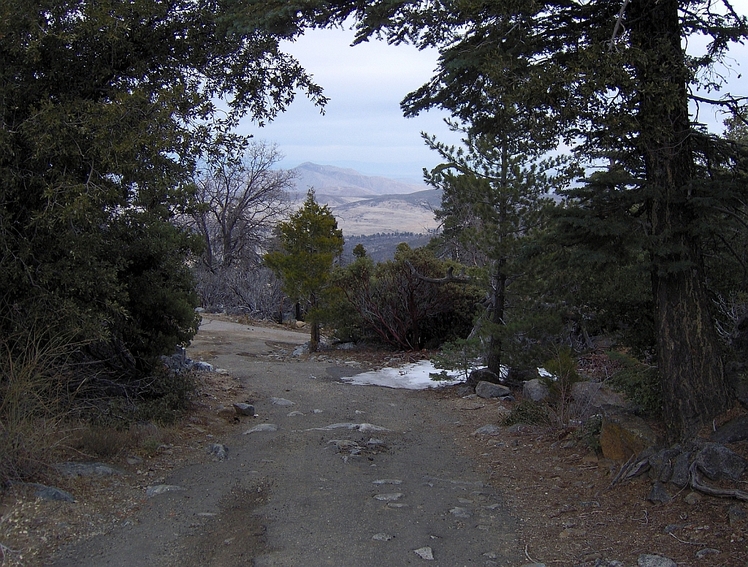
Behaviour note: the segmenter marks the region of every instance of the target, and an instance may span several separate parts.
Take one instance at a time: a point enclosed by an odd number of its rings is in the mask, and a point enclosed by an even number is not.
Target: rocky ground
[[[369,387],[345,386],[346,401],[340,415],[363,421],[391,420],[400,434],[383,436],[383,446],[369,445],[372,433],[321,431],[297,467],[276,466],[299,448],[296,434],[285,425],[298,418],[315,427],[327,424],[325,412],[316,416],[310,408],[275,406],[266,391],[254,390],[251,380],[233,373],[202,373],[194,410],[177,428],[159,431],[152,446],[123,451],[107,463],[123,473],[104,476],[51,476],[43,481],[74,496],[75,502],[40,499],[36,485],[16,485],[2,495],[0,506],[0,557],[3,566],[137,564],[124,534],[138,534],[159,543],[164,565],[343,565],[320,558],[326,550],[360,546],[360,565],[382,565],[372,553],[403,552],[386,564],[459,565],[438,555],[456,549],[465,564],[488,565],[636,566],[643,554],[664,555],[682,566],[748,567],[748,504],[683,490],[664,505],[647,501],[652,481],[645,475],[609,487],[622,464],[601,458],[575,430],[517,425],[482,434],[476,433],[484,425],[498,425],[512,403],[459,395],[457,388],[401,393]],[[302,334],[292,341],[284,333],[256,345],[217,324],[202,330],[189,354],[195,359],[229,361],[261,364],[266,374],[277,373],[278,399],[306,396],[288,380],[315,372],[355,372],[409,361],[405,356],[371,351],[332,351],[310,357],[292,357],[293,346],[306,340]],[[402,480],[405,484],[371,485],[360,507],[331,534],[287,544],[287,551],[267,547],[300,530],[286,519],[304,516],[305,510],[334,503],[333,496],[319,501],[292,494],[283,500],[278,493],[293,486],[331,489],[344,506],[355,503],[344,487],[357,487],[366,474],[376,480]],[[419,532],[417,521],[405,522],[392,515],[385,531],[363,522],[361,542],[349,537],[359,514],[374,518],[382,514],[425,514],[432,501],[444,529]],[[258,437],[240,435],[272,415],[283,426],[267,447],[252,445],[260,461],[236,455],[237,448],[260,442]],[[469,495],[448,494],[441,476],[427,472],[440,469],[461,471],[446,487],[481,485]],[[230,404],[250,400],[262,409],[260,418],[237,417]],[[199,495],[187,491],[153,495],[154,491],[193,486],[229,488]],[[394,404],[403,408],[427,408],[426,414],[393,416],[387,413]],[[181,511],[193,498],[202,500],[205,510],[188,516]],[[120,563],[102,559],[106,549],[121,546]],[[219,455],[208,451],[216,444],[229,448],[229,460],[219,463]],[[390,476],[379,475],[405,456],[413,458]],[[422,437],[407,419],[431,423]],[[335,376],[326,381],[317,405],[333,401],[325,397]],[[745,442],[730,447],[748,459]],[[255,477],[240,474],[244,465],[260,473]],[[275,459],[260,459],[263,450],[275,451]],[[294,548],[314,555],[301,560]],[[480,555],[467,557],[471,549],[486,549]],[[90,455],[77,454],[71,460],[91,460]],[[155,537],[166,524],[163,541]],[[183,535],[169,540],[168,530]],[[397,506],[417,502],[410,510]],[[419,483],[407,481],[417,473]],[[380,494],[395,500],[376,500]]]

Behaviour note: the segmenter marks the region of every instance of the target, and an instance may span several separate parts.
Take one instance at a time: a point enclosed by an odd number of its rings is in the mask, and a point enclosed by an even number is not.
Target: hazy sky
[[[245,121],[242,131],[253,133],[256,139],[276,143],[285,157],[278,167],[292,168],[304,162],[352,168],[366,174],[421,180],[423,167],[431,168],[439,163],[437,154],[427,149],[420,135],[421,130],[437,135],[441,140],[454,143],[460,139],[443,124],[444,115],[433,111],[415,118],[403,118],[399,104],[404,96],[419,87],[431,77],[436,66],[437,55],[435,51],[420,51],[410,46],[392,46],[376,41],[352,47],[353,31],[339,30],[311,30],[295,43],[286,45],[286,50],[295,55],[323,88],[330,99],[323,116],[303,95],[299,95],[288,111],[263,129]],[[748,70],[748,48],[739,45],[728,63],[734,70],[719,70],[729,78],[733,94],[748,95],[748,76],[738,77]],[[720,127],[722,119],[700,112],[699,120]],[[748,0],[738,0],[732,4],[742,13],[748,8]]]

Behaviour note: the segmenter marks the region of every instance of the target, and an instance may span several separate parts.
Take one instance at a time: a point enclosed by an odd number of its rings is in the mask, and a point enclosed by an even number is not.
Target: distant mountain
[[[313,188],[316,194],[343,197],[358,197],[391,194],[405,194],[412,193],[426,189],[425,184],[414,184],[378,176],[367,176],[355,170],[311,163],[306,162],[291,170],[297,175],[295,183],[297,193],[306,194],[309,188]]]
[[[427,188],[426,184],[412,184],[384,177],[368,176],[354,170],[309,163],[305,163],[291,170],[296,173],[296,198],[302,202],[309,188],[314,188],[317,202],[329,206],[335,215],[344,237],[399,233],[411,233],[416,236],[432,233],[437,227],[433,211],[441,205],[441,191]]]

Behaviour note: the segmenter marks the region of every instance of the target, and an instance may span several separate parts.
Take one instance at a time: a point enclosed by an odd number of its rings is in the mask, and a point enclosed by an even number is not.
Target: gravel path
[[[54,566],[158,566],[356,567],[431,565],[447,567],[523,564],[514,527],[501,497],[475,469],[472,461],[461,455],[454,425],[460,416],[440,406],[429,393],[340,383],[339,377],[355,374],[355,369],[323,362],[279,360],[277,353],[307,340],[305,334],[207,320],[189,352],[211,352],[211,363],[230,372],[252,394],[258,417],[245,419],[238,435],[218,441],[228,447],[228,459],[195,464],[175,471],[158,493],[147,500],[138,521],[63,551]]]

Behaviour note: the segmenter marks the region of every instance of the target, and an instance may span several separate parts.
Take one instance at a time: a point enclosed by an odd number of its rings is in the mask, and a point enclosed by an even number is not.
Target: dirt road
[[[308,339],[301,333],[206,320],[188,353],[194,358],[204,358],[242,383],[259,416],[244,419],[235,434],[225,439],[205,438],[205,460],[175,471],[147,502],[137,520],[101,536],[62,550],[53,566],[59,567],[142,566],[373,567],[414,565],[457,566],[518,565],[524,563],[513,524],[502,499],[461,452],[454,427],[459,415],[437,403],[434,393],[345,384],[339,378],[362,371],[351,361],[332,362],[282,356]],[[216,442],[228,448],[227,460],[213,460],[207,451]]]

